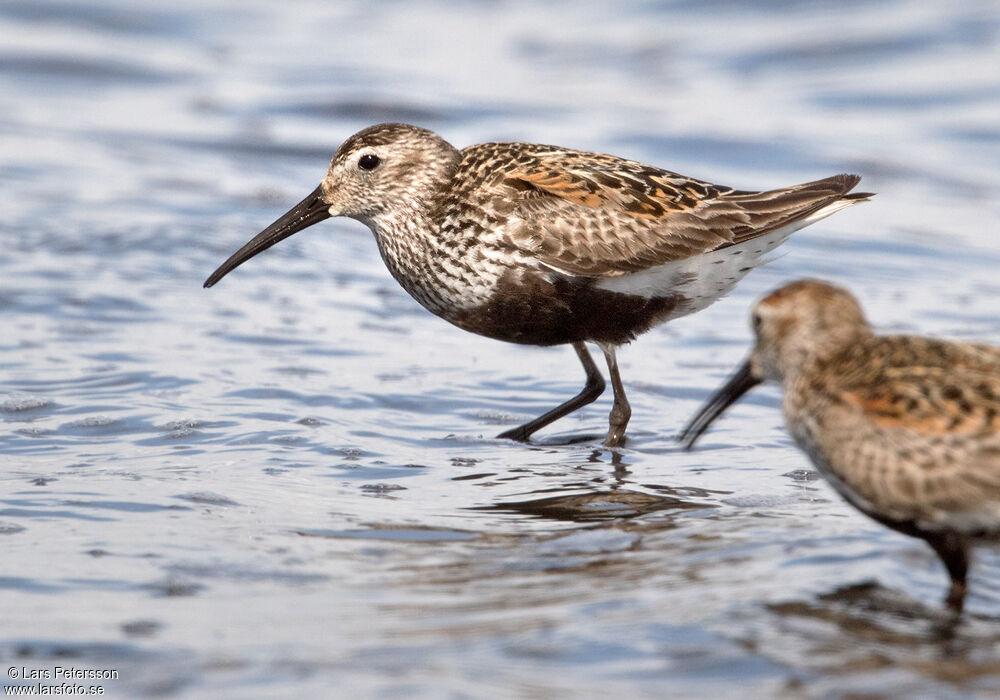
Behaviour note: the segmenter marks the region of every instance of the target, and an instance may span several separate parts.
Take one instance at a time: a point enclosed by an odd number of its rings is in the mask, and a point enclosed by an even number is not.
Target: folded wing
[[[543,264],[571,275],[602,278],[628,274],[744,242],[806,218],[837,202],[860,201],[871,195],[847,194],[861,179],[854,175],[839,175],[810,183],[764,192],[737,191],[642,164],[610,156],[537,146],[535,152],[522,150],[512,167],[501,168],[491,186],[499,197],[513,204],[513,213],[524,222],[515,235],[515,244],[537,257]]]
[[[1000,351],[984,346],[959,346],[938,342],[942,347],[942,366],[948,361],[958,363],[949,367],[921,365],[882,368],[877,381],[868,381],[838,392],[839,406],[830,410],[842,412],[829,425],[839,424],[844,432],[827,431],[828,448],[837,476],[884,511],[904,520],[937,509],[941,519],[964,513],[972,515],[984,509],[1000,509]]]

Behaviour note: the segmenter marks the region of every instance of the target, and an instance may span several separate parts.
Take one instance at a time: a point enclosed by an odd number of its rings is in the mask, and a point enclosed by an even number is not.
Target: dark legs
[[[541,416],[518,427],[501,433],[498,437],[522,441],[527,441],[531,434],[560,418],[596,400],[604,391],[605,383],[583,342],[572,343],[587,374],[586,385],[578,395]],[[617,363],[614,345],[600,344],[607,362],[614,395],[614,402],[609,418],[609,431],[603,443],[609,447],[619,447],[625,443],[625,430],[631,416],[631,408],[626,398]]]
[[[631,408],[627,400],[621,380],[617,363],[614,346],[601,344],[607,362],[614,395],[614,403],[609,418],[609,431],[604,443],[607,447],[618,447],[623,445],[625,441],[625,430],[631,416]]]
[[[579,341],[572,344],[587,374],[585,386],[578,395],[539,417],[513,429],[501,433],[497,438],[505,438],[520,441],[527,441],[531,434],[564,416],[596,400],[603,392],[605,388],[605,383],[584,343]],[[619,391],[620,378],[615,390],[616,404]],[[617,367],[612,377],[613,383],[617,378]]]
[[[945,603],[956,615],[962,612],[967,588],[966,582],[968,566],[968,549],[967,544],[961,536],[954,532],[946,532],[924,537],[939,556],[944,564],[951,578],[951,587]]]

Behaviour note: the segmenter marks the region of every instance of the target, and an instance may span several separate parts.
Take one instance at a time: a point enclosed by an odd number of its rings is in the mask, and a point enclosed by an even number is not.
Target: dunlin
[[[586,372],[586,386],[574,399],[498,437],[525,440],[537,430],[598,398],[606,386],[584,343],[595,342],[605,354],[615,395],[605,444],[622,445],[631,411],[620,379],[615,348],[660,323],[703,309],[731,290],[741,278],[793,232],[870,195],[848,193],[861,178],[843,174],[805,184],[763,192],[738,191],[613,156],[527,143],[486,143],[459,150],[427,129],[401,124],[382,124],[362,130],[340,145],[320,186],[230,257],[204,283],[209,288],[238,265],[290,235],[331,216],[346,216],[369,226],[390,273],[425,308],[463,329],[508,342],[538,345],[572,344]]]
[[[982,344],[952,342],[913,336],[875,336],[856,300],[844,289],[822,282],[805,280],[789,284],[758,301],[751,317],[757,342],[749,358],[693,419],[681,435],[689,449],[711,422],[752,387],[768,379],[782,384],[784,414],[790,434],[834,488],[851,504],[880,523],[905,534],[924,539],[941,558],[952,580],[945,604],[958,613],[964,605],[970,544],[978,540],[1000,537],[1000,349]]]

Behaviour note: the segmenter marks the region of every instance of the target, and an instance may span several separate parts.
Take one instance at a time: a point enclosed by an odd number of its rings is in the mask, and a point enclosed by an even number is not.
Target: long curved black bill
[[[259,253],[297,232],[330,217],[328,206],[322,199],[321,185],[300,202],[237,251],[212,273],[204,283],[205,288],[211,287],[232,270]]]
[[[753,376],[750,362],[748,359],[734,374],[708,401],[686,426],[678,438],[683,444],[684,449],[691,450],[699,437],[717,417],[749,390],[761,383],[761,380]]]

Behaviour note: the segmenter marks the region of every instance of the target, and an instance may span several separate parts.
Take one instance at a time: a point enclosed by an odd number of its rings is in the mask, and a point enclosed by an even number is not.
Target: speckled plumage
[[[747,363],[692,421],[682,436],[689,446],[724,409],[755,384],[765,380],[781,382],[786,425],[797,443],[844,498],[868,516],[894,529],[927,540],[943,560],[953,580],[947,603],[959,611],[964,600],[968,542],[977,538],[1000,536],[1000,349],[983,344],[950,342],[915,336],[879,336],[873,333],[855,299],[842,288],[806,279],[786,286],[761,299],[753,313],[757,343]]]
[[[768,192],[741,192],[613,156],[525,143],[485,143],[458,150],[429,130],[402,124],[382,124],[364,130],[346,140],[338,150],[321,185],[302,202],[232,256],[205,283],[210,286],[240,263],[285,237],[328,216],[349,216],[370,226],[390,274],[424,307],[463,329],[504,341],[541,345],[572,343],[585,354],[584,341],[599,343],[607,357],[613,380],[617,380],[613,349],[659,323],[702,309],[729,291],[766,254],[795,230],[869,196],[848,193],[860,179],[849,174]],[[560,416],[580,396],[549,414],[545,422],[534,421],[504,435],[521,439]],[[609,430],[607,444],[622,444],[625,423]],[[615,393],[619,418],[628,411],[623,390]],[[360,166],[365,159],[377,163],[371,170]],[[599,380],[588,370],[588,386]]]

